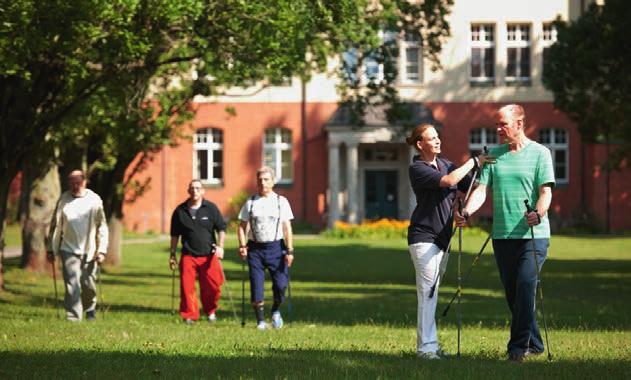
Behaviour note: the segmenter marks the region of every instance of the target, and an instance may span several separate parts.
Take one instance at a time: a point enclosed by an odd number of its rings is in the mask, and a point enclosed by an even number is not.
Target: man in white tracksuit
[[[86,187],[86,181],[84,173],[78,169],[70,173],[68,177],[69,190],[63,193],[58,201],[51,223],[47,244],[48,260],[54,262],[55,256],[61,256],[65,291],[64,303],[67,319],[71,321],[80,321],[85,310],[88,321],[96,318],[96,274],[98,265],[104,261],[107,250],[108,240],[108,229],[101,198],[94,192]]]

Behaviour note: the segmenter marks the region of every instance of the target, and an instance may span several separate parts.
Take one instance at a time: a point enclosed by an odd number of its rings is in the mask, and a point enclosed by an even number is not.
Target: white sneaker
[[[212,324],[213,323],[217,322],[217,317],[215,313],[214,312],[210,314],[209,313],[207,320],[208,318],[208,322]]]
[[[259,330],[267,330],[268,328],[267,322],[261,321],[257,324],[256,328]]]
[[[435,352],[420,352],[416,354],[420,359],[429,360],[437,360],[442,358]]]
[[[279,329],[283,327],[283,320],[279,311],[272,313],[272,327],[275,329]]]

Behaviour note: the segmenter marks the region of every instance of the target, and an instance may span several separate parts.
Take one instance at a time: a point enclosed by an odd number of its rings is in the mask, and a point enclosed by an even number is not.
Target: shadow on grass
[[[481,357],[466,357],[437,361],[422,361],[409,354],[383,354],[358,350],[273,349],[259,350],[254,354],[247,349],[235,349],[220,356],[192,354],[188,355],[161,353],[159,348],[143,348],[148,352],[113,352],[73,350],[62,352],[0,352],[0,359],[3,364],[0,370],[0,378],[81,378],[86,377],[109,378],[299,378],[356,378],[360,377],[375,378],[419,378],[423,375],[432,378],[553,378],[628,378],[631,366],[628,360],[594,361],[558,361],[550,363],[540,360],[516,365],[497,358]]]
[[[292,315],[288,316],[288,301],[283,307],[283,314],[297,322],[338,325],[377,324],[414,327],[416,323],[416,298],[414,272],[408,252],[404,249],[377,247],[366,244],[340,244],[336,245],[302,247],[292,270]],[[631,260],[559,260],[551,258],[544,264],[542,281],[545,296],[546,318],[550,329],[579,329],[592,330],[615,329],[631,329],[631,310],[629,295],[631,291]],[[124,267],[104,274],[101,282],[107,293],[106,303],[111,311],[136,312],[166,312],[170,309],[171,279],[169,270],[147,260],[148,255],[140,253],[130,256]],[[470,279],[463,284],[462,319],[464,326],[507,326],[509,315],[490,246],[474,268]],[[240,259],[230,256],[224,262],[224,269],[234,298],[231,304],[225,285],[218,315],[227,317],[234,311],[241,312],[241,280],[243,275]],[[13,301],[41,308],[51,296],[39,290],[26,281],[16,284],[9,284],[9,291],[21,295]],[[441,314],[454,292],[456,283],[455,258],[453,254],[447,273],[439,290],[437,316]],[[448,316],[439,320],[440,325],[455,325],[455,310],[453,306]],[[475,253],[468,252],[463,255],[463,272],[467,271]],[[271,282],[267,279],[265,293],[268,303],[271,297]],[[252,311],[246,298],[246,317],[252,319]],[[150,307],[142,306],[147,299],[155,300]],[[12,261],[8,267],[9,272],[17,269]],[[249,283],[245,294],[249,299]],[[64,290],[59,279],[60,293]]]

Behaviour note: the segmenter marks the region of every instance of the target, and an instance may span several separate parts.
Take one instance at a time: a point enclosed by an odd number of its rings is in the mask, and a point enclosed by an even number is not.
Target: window
[[[485,146],[489,149],[498,145],[498,140],[497,135],[494,128],[477,128],[470,131],[469,146],[470,155],[477,155],[482,153]]]
[[[557,40],[557,31],[552,23],[543,23],[543,56],[542,63],[545,57],[550,46],[554,44]]]
[[[567,184],[569,179],[569,153],[568,134],[565,129],[555,128],[549,128],[540,130],[540,143],[549,148],[551,152],[556,180],[557,184]]]
[[[195,132],[193,148],[194,148],[193,165],[194,170],[193,177],[200,179],[203,183],[216,184],[221,184],[223,177],[223,131],[215,128],[200,129]]]
[[[415,31],[407,31],[404,35],[400,44],[399,68],[400,76],[400,82],[413,84],[414,83],[420,83],[422,80],[422,51],[421,38],[419,33]]]
[[[479,83],[485,83],[494,84],[495,71],[495,50],[494,25],[490,24],[473,24],[471,27],[471,55],[470,80],[472,84]]]
[[[506,40],[507,52],[506,81],[516,83],[529,83],[531,75],[530,73],[531,61],[530,55],[531,49],[530,24],[507,24],[507,42]]]
[[[290,130],[283,128],[272,128],[265,131],[263,149],[263,164],[274,169],[276,175],[275,182],[284,184],[293,182],[292,138],[292,134]]]
[[[350,48],[342,54],[342,59],[344,63],[346,76],[348,80],[353,81],[357,80],[356,70],[363,82],[374,81],[379,81],[384,79],[384,66],[381,60],[387,59],[397,68],[398,74],[398,82],[404,84],[419,84],[422,80],[422,70],[423,66],[421,37],[419,33],[415,31],[408,31],[401,33],[397,31],[390,30],[388,31],[380,32],[380,37],[384,45],[389,44],[391,48],[388,52],[386,48],[378,51],[365,52],[363,57],[362,66],[358,68],[360,51],[356,48]]]

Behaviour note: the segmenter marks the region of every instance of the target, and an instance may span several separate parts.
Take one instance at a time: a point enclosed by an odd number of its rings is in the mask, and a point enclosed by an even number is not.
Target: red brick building
[[[150,189],[138,200],[125,206],[125,224],[130,230],[168,232],[171,211],[186,198],[186,186],[193,177],[202,178],[206,187],[206,197],[218,204],[225,216],[229,211],[229,200],[242,191],[255,192],[255,170],[264,164],[275,167],[278,178],[277,191],[288,197],[296,218],[322,227],[338,219],[357,223],[366,218],[388,217],[407,219],[415,205],[407,180],[407,169],[411,153],[395,125],[388,125],[378,110],[366,116],[367,125],[359,130],[348,124],[338,109],[334,75],[323,73],[304,85],[296,79],[286,86],[263,88],[233,89],[225,96],[198,100],[191,141],[183,140],[176,148],[166,147],[140,176],[151,177]],[[626,166],[607,175],[602,166],[606,156],[606,146],[583,144],[573,122],[553,107],[553,96],[541,84],[543,52],[556,38],[551,22],[558,16],[568,20],[577,17],[584,2],[572,0],[535,0],[528,2],[516,1],[483,0],[476,2],[456,1],[450,19],[452,37],[444,43],[441,58],[443,69],[433,73],[425,64],[418,39],[408,33],[395,36],[400,44],[399,71],[399,90],[402,97],[415,107],[417,119],[440,124],[444,155],[456,163],[462,163],[471,152],[498,143],[493,126],[493,114],[502,104],[519,103],[525,107],[527,136],[550,147],[553,155],[557,180],[551,211],[557,224],[572,224],[583,210],[592,214],[590,223],[606,225],[607,219],[612,230],[631,230],[630,170]],[[379,66],[366,67],[365,75],[380,75]],[[491,214],[488,203],[482,213]]]

